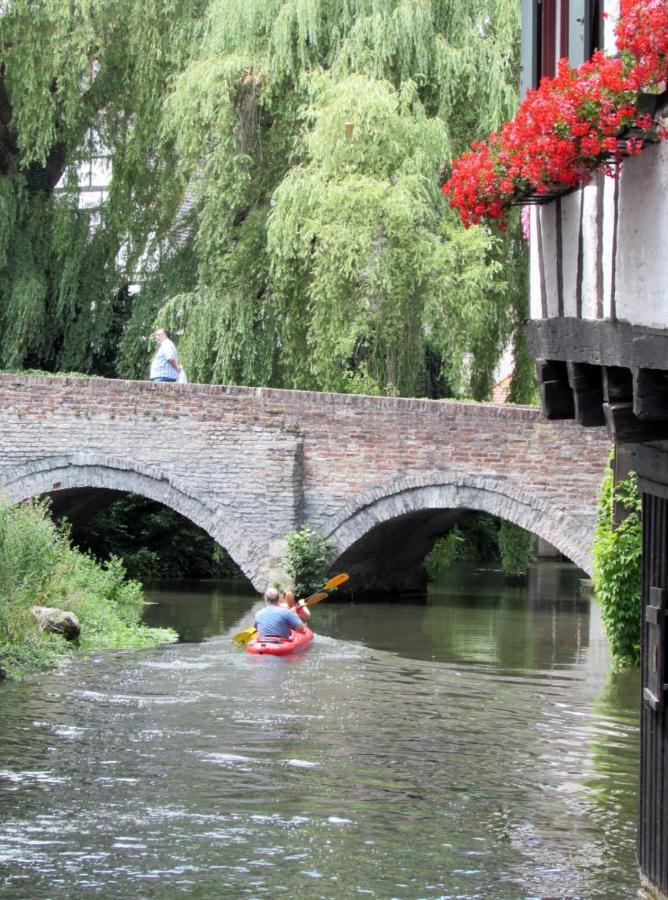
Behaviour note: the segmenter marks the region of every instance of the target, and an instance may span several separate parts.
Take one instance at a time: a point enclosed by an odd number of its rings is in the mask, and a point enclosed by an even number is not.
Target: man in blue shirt
[[[174,344],[169,338],[167,331],[161,328],[156,331],[154,336],[158,346],[152,360],[150,368],[150,380],[157,382],[176,382],[181,368],[178,361],[178,354]]]
[[[271,587],[266,590],[264,597],[266,606],[256,614],[254,625],[257,629],[259,638],[274,637],[289,638],[291,630],[302,632],[307,630],[298,617],[292,610],[279,606],[280,594],[276,588]]]

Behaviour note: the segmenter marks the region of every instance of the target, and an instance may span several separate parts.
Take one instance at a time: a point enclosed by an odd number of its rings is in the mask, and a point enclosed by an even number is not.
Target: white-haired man
[[[307,629],[292,610],[279,606],[281,594],[276,588],[270,587],[264,593],[265,607],[256,614],[254,625],[257,629],[259,638],[276,637],[289,638],[291,631],[303,632]]]

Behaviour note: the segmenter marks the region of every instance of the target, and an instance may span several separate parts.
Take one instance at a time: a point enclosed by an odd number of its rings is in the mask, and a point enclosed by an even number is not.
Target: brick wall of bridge
[[[416,510],[446,504],[484,509],[530,527],[587,569],[596,497],[610,445],[604,431],[545,421],[537,409],[484,404],[356,396],[207,385],[170,385],[95,379],[50,378],[2,375],[0,379],[0,485],[15,499],[68,488],[99,487],[135,491],[168,504],[204,528],[229,551],[257,586],[264,582],[277,549],[276,540],[303,521],[331,537],[342,553],[374,525]]]

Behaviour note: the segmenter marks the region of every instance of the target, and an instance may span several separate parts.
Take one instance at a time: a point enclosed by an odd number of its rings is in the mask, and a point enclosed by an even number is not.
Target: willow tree
[[[174,160],[173,176],[196,211],[196,228],[191,233],[196,284],[171,296],[158,311],[155,290],[140,293],[128,331],[133,340],[157,318],[177,329],[188,372],[194,379],[375,392],[423,393],[426,352],[443,361],[445,375],[455,392],[485,396],[502,346],[512,337],[523,314],[517,283],[524,264],[515,238],[492,236],[481,227],[464,232],[449,211],[438,189],[442,161],[513,114],[517,99],[519,4],[513,0],[248,0],[240,5],[211,0],[199,53],[176,79],[163,111],[162,140]],[[122,357],[124,374],[140,374],[139,363],[126,343]]]
[[[169,191],[173,169],[167,143],[157,152],[163,96],[170,76],[189,60],[205,0],[7,0],[0,7],[0,365],[92,370],[113,352],[109,345],[129,312],[130,296],[121,289],[132,275],[136,259],[145,249],[148,236],[160,234],[160,221],[174,219],[170,204],[178,195]],[[86,210],[79,199],[79,171],[97,153],[109,158],[113,176],[106,203]],[[153,202],[159,197],[162,210]]]

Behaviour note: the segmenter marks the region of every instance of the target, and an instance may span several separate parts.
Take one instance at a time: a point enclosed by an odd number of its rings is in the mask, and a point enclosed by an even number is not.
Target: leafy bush
[[[423,564],[429,581],[435,581],[441,573],[449,568],[455,562],[460,559],[468,558],[467,553],[470,547],[465,536],[459,527],[455,525],[446,535],[441,537],[436,540],[430,552],[425,558]]]
[[[500,525],[498,536],[499,548],[503,571],[508,575],[517,576],[526,574],[532,557],[533,537],[531,533],[509,521],[503,520]]]
[[[436,540],[432,549],[423,562],[429,580],[433,581],[456,561],[470,560],[483,562],[499,559],[499,520],[487,513],[478,513],[451,528],[447,534]]]
[[[113,556],[121,558],[129,577],[188,578],[239,577],[240,571],[229,555],[203,530],[173,510],[159,503],[135,494],[127,494],[103,511],[87,526],[85,533],[76,536],[76,543],[99,560],[105,560]]]
[[[139,624],[144,603],[141,585],[128,579],[121,561],[113,558],[101,566],[88,556],[72,548],[68,532],[50,521],[47,503],[36,501],[0,509],[0,662],[13,675],[24,670],[49,666],[57,659],[72,652],[73,646],[60,637],[40,631],[30,611],[32,605],[63,608],[75,613],[81,625],[81,636],[77,646],[82,649],[95,649],[149,646],[176,639],[172,629],[151,629]]]
[[[632,472],[627,479],[614,486],[612,469],[607,469],[599,495],[597,522],[593,547],[594,566],[593,581],[595,595],[601,607],[603,620],[614,661],[618,667],[638,667],[640,659],[641,606],[641,566],[642,544],[641,503],[638,491],[636,474]],[[627,509],[627,515],[621,523],[615,526],[613,517],[615,500]]]
[[[318,590],[326,581],[333,553],[333,549],[330,542],[312,531],[307,523],[300,529],[286,535],[287,550],[283,562],[287,572],[294,579],[294,588],[297,596],[305,596]]]

